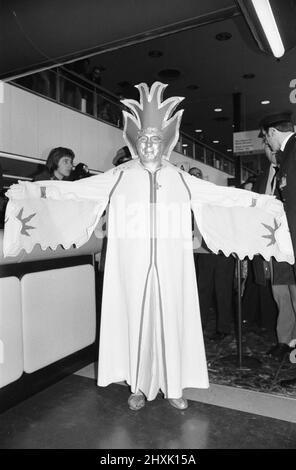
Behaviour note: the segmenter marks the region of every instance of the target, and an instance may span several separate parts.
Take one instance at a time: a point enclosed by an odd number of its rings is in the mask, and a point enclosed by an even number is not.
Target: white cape
[[[199,229],[209,248],[216,253],[221,250],[227,255],[234,252],[242,259],[260,253],[266,260],[273,256],[279,261],[295,262],[283,205],[272,197],[236,189],[217,186],[191,176],[166,162],[155,174],[145,170],[137,159],[100,175],[75,182],[62,182],[50,181],[13,185],[7,194],[10,199],[7,209],[4,243],[5,256],[16,255],[22,248],[29,252],[37,242],[44,248],[48,247],[80,245],[88,240],[104,210],[108,210],[108,240],[105,269],[100,336],[98,384],[104,387],[113,382],[127,381],[133,391],[142,390],[148,400],[154,399],[160,388],[167,398],[179,398],[186,387],[205,388],[209,386],[192,249],[191,210],[193,210]]]

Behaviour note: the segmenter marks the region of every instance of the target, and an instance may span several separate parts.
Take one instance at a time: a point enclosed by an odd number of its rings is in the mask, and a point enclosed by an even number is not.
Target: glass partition
[[[16,85],[32,91],[64,105],[120,128],[123,128],[122,112],[123,106],[120,102],[118,97],[102,87],[97,85],[83,76],[71,71],[64,67],[57,68],[43,71],[17,79],[11,82]],[[181,131],[179,140],[174,150],[183,155],[204,163],[228,174],[231,176],[235,176],[235,168],[234,161],[220,152],[186,134]],[[244,167],[243,170],[243,181],[256,172]]]

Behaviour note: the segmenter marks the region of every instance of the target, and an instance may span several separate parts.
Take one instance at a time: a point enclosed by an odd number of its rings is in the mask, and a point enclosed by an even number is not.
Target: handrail
[[[22,88],[28,89],[37,95],[45,96],[49,99],[87,114],[99,120],[106,122],[119,128],[122,128],[122,112],[124,106],[116,95],[100,85],[93,82],[83,75],[81,75],[63,66],[32,74],[32,78],[46,73],[55,75],[55,89],[54,98],[49,92],[49,87],[53,84],[47,83],[47,94],[39,91],[22,84],[22,78],[14,80],[11,83]],[[174,150],[186,157],[189,157],[195,160],[200,161],[209,166],[227,173],[231,176],[235,176],[235,163],[233,159],[220,151],[180,130],[180,138]],[[80,103],[78,107],[74,104],[75,99],[72,95],[73,102],[69,103],[64,96],[61,96],[61,91],[67,82],[75,86],[80,94]],[[98,100],[103,98],[103,103],[108,102],[116,108],[102,113],[98,112]],[[192,155],[187,155],[181,144],[185,138],[192,146]],[[196,146],[204,150],[202,159],[196,158]],[[255,173],[252,170],[243,166],[243,170],[247,176]],[[92,97],[92,101],[87,101],[82,93],[89,93]],[[220,169],[220,164],[218,160],[223,161]],[[223,168],[228,166],[228,172]],[[206,152],[211,153],[209,156]],[[52,76],[47,75],[47,78]]]
[[[2,157],[14,160],[22,161],[39,165],[41,164],[44,165],[46,164],[46,160],[41,159],[27,156],[25,155],[14,154],[6,152],[0,150],[0,157]],[[30,181],[34,178],[33,177],[31,178],[20,176],[15,175],[3,174],[3,177],[6,178],[17,179],[21,179]],[[101,174],[103,172],[102,171],[91,169],[89,167],[89,173],[93,175]]]
[[[110,97],[114,98],[115,104],[117,104],[123,108],[123,106],[120,102],[117,95],[110,91],[100,85],[98,85],[94,82],[90,80],[86,77],[72,70],[70,70],[63,66],[60,66],[59,69],[61,69],[67,73],[74,76],[75,77],[79,80],[87,83],[93,88],[97,89],[98,91],[110,96]],[[52,69],[53,72],[56,73],[54,69]],[[76,83],[78,82],[73,81]],[[88,87],[83,87],[86,88]]]
[[[70,70],[63,66],[60,67],[60,68],[81,81],[88,83],[92,87],[99,91],[103,92],[104,94],[108,95],[114,99],[114,104],[118,105],[122,109],[124,109],[124,105],[120,101],[116,95],[100,85],[98,85],[90,80],[86,77],[79,74],[72,70]],[[195,142],[198,145],[203,148],[205,148],[213,152],[218,155],[222,158],[228,160],[229,162],[234,163],[233,159],[226,155],[222,152],[214,148],[208,144],[200,142],[199,140],[192,136],[187,134],[183,131],[180,131],[180,134],[190,140]],[[86,88],[82,84],[81,87]]]
[[[226,160],[227,160],[233,164],[234,162],[234,160],[230,157],[226,155],[220,151],[216,149],[205,143],[201,142],[196,138],[192,136],[187,134],[183,131],[181,131],[181,135],[187,137],[185,138],[194,142],[194,143],[202,148],[205,148],[216,154],[222,158]]]
[[[3,178],[19,180],[30,181],[32,181],[32,178],[22,176],[12,175],[11,173],[11,175],[3,173]]]
[[[90,80],[86,77],[79,74],[74,71],[70,70],[63,66],[60,67],[60,68],[81,81],[88,83],[92,87],[101,92],[114,98],[114,104],[118,105],[122,109],[124,109],[124,105],[120,101],[117,95],[116,95],[100,85],[98,85]],[[202,147],[204,147],[233,163],[233,159],[212,147],[208,144],[202,143],[192,136],[187,134],[183,131],[180,131],[180,134],[184,136],[190,140],[195,142]],[[83,85],[80,85],[84,88],[88,88]],[[70,79],[73,83],[75,81]]]

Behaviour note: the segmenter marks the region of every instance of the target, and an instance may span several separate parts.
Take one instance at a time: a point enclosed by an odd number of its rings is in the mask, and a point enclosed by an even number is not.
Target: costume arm
[[[6,192],[9,199],[6,211],[6,218],[3,248],[4,256],[15,256],[23,249],[29,253],[37,243],[44,249],[48,247],[54,249],[59,245],[68,248],[74,244],[78,247],[84,244],[90,237],[107,205],[112,190],[120,179],[120,173],[114,173],[112,170],[103,174],[74,182],[52,181],[43,181],[31,183],[23,182],[13,186]]]
[[[208,247],[216,254],[220,249],[227,256],[232,253],[236,253],[241,260],[247,255],[251,260],[255,254],[260,254],[268,261],[272,255],[279,261],[286,261],[292,264],[294,260],[293,251],[285,213],[282,203],[272,196],[262,195],[249,191],[234,188],[224,187],[200,180],[187,174],[182,174],[190,195],[192,209],[199,229]]]
[[[110,171],[91,177],[72,182],[66,181],[62,181],[50,180],[34,182],[35,183],[20,181],[18,184],[12,185],[6,193],[7,197],[11,200],[45,198],[59,200],[64,200],[68,199],[96,201],[98,202],[102,200],[108,199],[109,195],[119,176],[117,172],[116,176],[111,169]]]
[[[255,207],[264,209],[275,215],[282,214],[283,209],[281,203],[273,196],[263,194],[259,194],[251,191],[229,187],[220,186],[197,178],[191,175],[185,174],[184,179],[189,189],[191,197],[191,202],[193,206],[207,204],[224,207]]]

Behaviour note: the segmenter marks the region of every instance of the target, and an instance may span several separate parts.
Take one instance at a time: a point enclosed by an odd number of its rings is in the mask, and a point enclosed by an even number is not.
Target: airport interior
[[[116,265],[128,255],[117,252],[111,279],[107,254],[113,242],[108,236],[108,218],[103,210],[90,234],[83,236],[83,243],[48,245],[32,241],[36,218],[21,208],[12,228],[9,195],[12,186],[62,179],[66,185],[87,184],[88,179],[127,169],[134,157],[124,136],[128,104],[139,100],[139,84],[165,83],[164,98],[183,97],[176,110],[184,109],[178,138],[168,160],[185,180],[254,192],[274,196],[257,185],[272,167],[266,149],[267,138],[262,123],[266,116],[285,116],[269,125],[285,122],[296,124],[296,0],[266,0],[70,0],[2,0],[1,4],[0,121],[0,449],[73,449],[176,450],[229,449],[296,449],[296,313],[289,297],[295,336],[291,326],[286,341],[279,337],[280,308],[274,289],[275,269],[272,262],[255,253],[252,257],[212,250],[207,246],[192,212],[192,247],[190,253],[198,294],[195,313],[201,320],[209,387],[196,388],[188,379],[182,395],[189,406],[185,410],[171,406],[163,388],[140,411],[128,407],[130,388],[126,376],[98,387],[99,351],[106,325],[101,320],[104,285],[111,283],[115,302],[128,302],[117,287]],[[50,173],[49,154],[59,148],[71,163],[68,176]],[[21,231],[23,245],[6,255],[4,246],[13,231]],[[190,276],[183,273],[183,264],[178,277],[185,296],[190,297]],[[115,333],[108,346],[115,349],[123,323],[112,324]],[[127,265],[125,283],[128,295],[138,287],[129,282]],[[261,281],[257,279],[257,261],[264,271]],[[166,284],[168,292],[175,286],[169,286],[171,273],[168,269]],[[71,231],[71,205],[66,228]],[[144,270],[145,258],[136,261]],[[153,351],[147,352],[154,368]],[[17,246],[17,240],[10,239],[10,246]],[[288,291],[294,280],[283,285]],[[287,184],[284,173],[281,189]],[[109,367],[117,368],[110,357]],[[198,370],[201,366],[197,360],[193,366]],[[72,225],[79,226],[80,215]],[[275,171],[282,172],[280,162]]]

